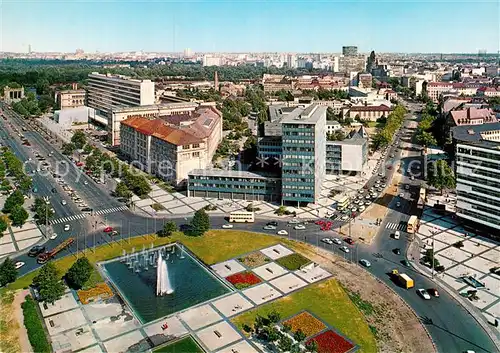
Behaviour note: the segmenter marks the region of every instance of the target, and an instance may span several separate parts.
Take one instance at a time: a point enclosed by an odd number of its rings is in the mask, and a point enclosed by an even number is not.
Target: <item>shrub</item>
[[[311,261],[303,256],[299,254],[295,253],[288,255],[277,260],[276,261],[278,264],[287,269],[291,271],[294,271],[299,269],[303,266],[309,264]]]
[[[74,289],[81,289],[88,280],[92,274],[93,268],[89,261],[86,257],[78,259],[71,267],[66,274],[65,278],[69,286]]]
[[[454,242],[453,246],[459,249],[463,247],[464,247],[463,241],[459,241],[455,243]]]
[[[22,305],[24,320],[24,324],[27,330],[29,340],[33,349],[33,351],[38,353],[51,352],[51,348],[50,347],[46,336],[44,330],[42,323],[37,311],[37,306],[34,300],[30,296],[26,296],[25,301]]]

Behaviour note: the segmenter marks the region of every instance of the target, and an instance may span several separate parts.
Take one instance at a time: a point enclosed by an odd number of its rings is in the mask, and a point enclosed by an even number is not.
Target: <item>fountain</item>
[[[173,290],[169,278],[167,263],[163,257],[161,252],[158,257],[157,268],[157,287],[156,292],[157,296],[169,295],[173,293]]]
[[[181,244],[180,247],[180,259],[184,259],[184,245]]]

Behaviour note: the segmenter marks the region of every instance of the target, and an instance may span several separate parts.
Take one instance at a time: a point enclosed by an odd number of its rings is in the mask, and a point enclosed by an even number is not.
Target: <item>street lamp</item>
[[[50,204],[50,196],[44,196],[43,199],[45,202],[45,220],[46,234],[49,235],[50,229],[49,231],[48,222],[48,212],[49,208],[48,207]]]

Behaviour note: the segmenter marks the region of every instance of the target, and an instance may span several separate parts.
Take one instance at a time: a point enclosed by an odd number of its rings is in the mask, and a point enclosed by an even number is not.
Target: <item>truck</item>
[[[58,244],[55,248],[51,250],[41,254],[38,256],[37,261],[40,264],[44,264],[51,259],[58,253],[68,247],[73,243],[75,239],[71,237]]]
[[[399,273],[399,271],[395,269],[392,272],[392,274],[394,278],[400,285],[406,289],[409,289],[414,287],[414,281],[407,275],[403,273]]]

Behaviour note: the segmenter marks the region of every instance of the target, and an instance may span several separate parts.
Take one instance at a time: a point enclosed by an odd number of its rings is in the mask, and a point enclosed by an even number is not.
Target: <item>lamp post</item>
[[[46,234],[49,235],[50,230],[49,232],[48,219],[48,212],[49,208],[48,207],[50,204],[50,196],[44,196],[43,199],[45,203],[45,220]]]

